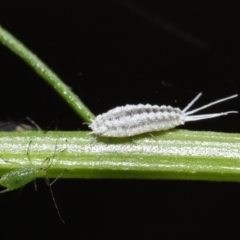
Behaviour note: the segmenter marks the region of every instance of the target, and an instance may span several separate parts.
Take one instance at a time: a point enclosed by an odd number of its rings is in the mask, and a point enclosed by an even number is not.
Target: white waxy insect
[[[92,133],[98,136],[109,137],[128,137],[140,134],[149,132],[166,130],[174,128],[177,126],[186,124],[185,122],[202,120],[205,119],[213,118],[232,113],[239,113],[236,111],[230,111],[226,112],[209,114],[197,115],[192,115],[192,114],[216,104],[237,97],[238,95],[233,95],[213,102],[191,111],[187,111],[200,97],[203,93],[199,93],[183,110],[169,106],[160,106],[147,104],[129,105],[114,108],[105,113],[99,115],[88,125],[92,129]]]

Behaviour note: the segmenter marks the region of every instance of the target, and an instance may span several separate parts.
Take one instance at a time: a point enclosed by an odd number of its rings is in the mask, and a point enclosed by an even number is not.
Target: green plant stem
[[[234,134],[207,132],[203,132],[180,130],[174,130],[154,134],[155,138],[148,135],[136,136],[133,140],[129,138],[119,139],[100,138],[96,139],[87,132],[48,132],[0,133],[0,147],[1,157],[6,160],[11,161],[18,162],[25,166],[31,165],[26,155],[29,143],[32,139],[32,143],[29,150],[31,158],[32,164],[40,166],[44,159],[53,155],[56,149],[57,153],[65,149],[65,150],[54,157],[53,164],[48,172],[48,176],[52,178],[56,177],[64,170],[68,170],[63,174],[62,178],[120,178],[153,179],[204,180],[221,181],[240,181],[240,134]],[[12,170],[21,167],[17,164],[10,164],[0,160],[0,175]]]
[[[67,170],[62,177],[69,178],[117,178],[162,179],[206,180],[219,181],[240,181],[240,134],[231,134],[207,132],[198,132],[179,130],[174,130],[156,133],[154,138],[147,134],[135,137],[133,141],[129,138],[119,139],[99,138],[94,141],[94,136],[90,135],[86,132],[49,132],[45,133],[41,132],[7,133],[0,132],[0,148],[1,158],[6,160],[0,161],[0,175],[20,167],[18,163],[27,167],[32,164],[40,166],[45,159],[54,155],[54,161],[48,172],[48,176],[53,178],[58,176],[63,170]],[[83,104],[73,92],[60,80],[58,76],[54,73],[35,55],[9,33],[0,26],[0,42],[10,49],[28,64],[59,93],[78,114],[88,123],[94,116]],[[29,148],[30,159],[26,156]],[[4,161],[17,162],[15,163],[9,163]],[[28,144],[32,141],[32,145]]]
[[[84,121],[89,122],[94,116],[90,111],[80,100],[70,89],[53,71],[49,69],[47,65],[42,62],[39,58],[28,49],[18,40],[12,35],[0,26],[0,42],[7,47],[17,55],[23,60],[31,67],[47,82],[48,82],[71,107]]]

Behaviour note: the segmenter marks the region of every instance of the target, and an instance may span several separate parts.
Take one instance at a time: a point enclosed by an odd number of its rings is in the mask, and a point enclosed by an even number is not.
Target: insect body
[[[0,190],[0,194],[14,190],[20,188],[24,186],[28,183],[35,180],[40,177],[44,177],[48,186],[49,186],[52,197],[53,200],[59,216],[62,222],[64,223],[64,222],[61,216],[58,208],[52,191],[51,186],[63,173],[51,183],[50,182],[47,176],[47,172],[48,170],[51,166],[53,162],[53,158],[57,155],[56,150],[52,156],[46,158],[43,162],[41,166],[34,166],[31,164],[31,166],[24,166],[18,163],[21,167],[21,168],[14,170],[11,171],[3,175],[2,176],[0,180],[0,185],[4,187],[6,187],[7,188],[1,191]],[[28,158],[30,162],[31,163],[30,155],[29,154],[29,150],[31,143],[30,141],[27,153]],[[7,161],[0,157],[4,162],[8,163],[12,163],[16,164],[16,162]],[[64,150],[59,152],[59,153],[64,151]],[[35,187],[36,189],[36,184]]]
[[[27,117],[24,118],[16,122],[10,119],[8,122],[0,122],[0,131],[7,131],[5,132],[12,131],[22,132],[25,131],[30,131],[41,130],[41,129],[31,118]],[[24,120],[29,122],[31,125],[23,123]]]
[[[213,118],[217,117],[231,113],[237,113],[237,111],[231,111],[219,113],[196,115],[191,116],[192,114],[216,104],[237,97],[238,95],[233,95],[229,97],[218,100],[191,111],[187,111],[200,97],[203,93],[199,93],[183,110],[169,106],[160,106],[147,104],[145,105],[141,104],[135,105],[128,105],[120,107],[117,107],[107,112],[97,116],[92,122],[89,126],[92,130],[94,134],[98,136],[111,137],[127,137],[149,132],[166,130],[174,128],[180,125],[184,125],[185,122],[192,121],[196,121],[204,119]]]
[[[22,168],[14,170],[11,171],[3,175],[0,180],[0,185],[7,188],[7,189],[4,190],[0,192],[1,193],[7,192],[12,190],[20,188],[24,186],[28,183],[40,177],[46,177],[46,171],[44,168],[28,167],[22,167]]]

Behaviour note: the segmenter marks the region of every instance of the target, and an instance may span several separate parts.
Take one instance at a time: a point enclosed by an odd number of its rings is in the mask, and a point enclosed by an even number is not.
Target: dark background
[[[116,106],[128,104],[147,103],[160,105],[165,104],[182,108],[200,92],[204,93],[196,107],[239,92],[240,82],[240,34],[239,1],[133,1],[118,0],[100,1],[95,0],[81,1],[12,1],[0,1],[0,24],[20,40],[35,53],[58,74],[96,115],[106,111]],[[61,223],[54,208],[50,194],[43,180],[39,180],[39,191],[35,193],[31,184],[25,187],[21,194],[9,193],[0,196],[0,216],[1,238],[6,239],[22,238],[27,239],[47,239],[51,237],[55,239],[125,239],[134,237],[148,239],[187,239],[222,237],[226,239],[236,239],[240,237],[240,185],[236,183],[220,183],[192,181],[98,180],[83,180],[59,180],[53,188],[57,202],[66,224]],[[1,81],[0,94],[1,120],[5,121],[8,116],[15,120],[28,116],[38,123],[43,129],[76,130],[87,130],[82,121],[56,93],[22,61],[4,46],[0,46],[0,77]],[[180,128],[195,130],[204,130],[240,133],[239,115],[232,114],[226,117],[189,123]],[[234,99],[205,111],[205,113],[239,110],[239,99]]]

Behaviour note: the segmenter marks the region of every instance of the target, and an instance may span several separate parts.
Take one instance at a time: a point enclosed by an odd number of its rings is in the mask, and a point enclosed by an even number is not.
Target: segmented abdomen
[[[111,110],[106,113],[99,115],[95,118],[89,126],[93,131],[93,133],[99,136],[112,137],[123,137],[132,136],[140,134],[149,132],[165,130],[173,128],[179,125],[184,124],[185,116],[179,108],[173,108],[169,106],[160,106],[160,107],[156,105],[152,106],[148,104],[146,105],[140,104],[138,105],[128,105],[121,107],[117,107]]]

